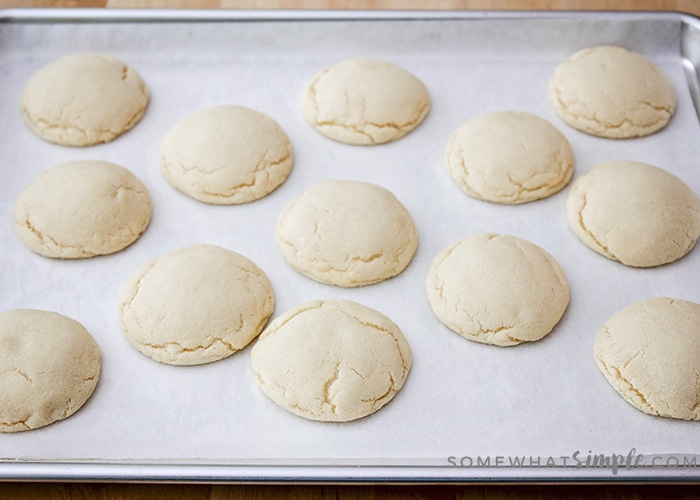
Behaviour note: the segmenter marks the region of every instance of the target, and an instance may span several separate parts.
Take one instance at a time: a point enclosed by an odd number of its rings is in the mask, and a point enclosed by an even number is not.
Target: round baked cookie
[[[109,162],[93,160],[84,160],[63,163],[48,169],[22,190],[16,201],[14,211],[14,227],[21,241],[31,250],[46,257],[69,259],[85,258],[117,252],[132,244],[146,229],[151,219],[152,209],[148,192],[144,184],[127,169]]]
[[[121,327],[128,341],[140,352],[158,362],[175,365],[195,365],[213,362],[227,357],[242,349],[262,331],[274,309],[274,296],[272,286],[264,272],[251,261],[238,253],[213,245],[197,245],[164,254],[143,266],[131,277],[122,293],[119,302]]]
[[[525,342],[539,340],[552,331],[561,318],[568,305],[570,296],[568,282],[561,268],[551,255],[538,246],[516,237],[489,233],[482,233],[466,237],[448,246],[436,256],[431,265],[426,280],[427,298],[436,317],[449,328],[469,340],[501,346],[512,346]]]
[[[79,322],[57,313],[31,309],[15,309],[0,314],[0,432],[15,432],[36,429],[66,418],[78,411],[91,396],[98,382],[101,366],[100,349],[92,336]]]
[[[32,76],[26,85],[21,100],[21,109],[26,122],[33,132],[46,141],[67,146],[87,146],[111,141],[133,127],[142,118],[149,101],[149,92],[143,80],[137,72],[119,60],[105,55],[93,53],[78,53],[61,58],[42,68]]]
[[[660,297],[631,304],[612,316],[598,332],[594,346],[595,361],[606,379],[623,398],[638,409],[648,414],[687,420],[700,420],[700,309],[700,304],[678,299]]]
[[[598,46],[576,52],[557,66],[549,82],[550,100],[556,112],[564,122],[576,129],[595,136],[620,139],[650,135],[665,127],[673,116],[676,106],[676,98],[672,85],[664,73],[643,55],[615,46]]]
[[[269,194],[284,182],[290,173],[293,163],[293,152],[291,143],[282,128],[267,115],[241,106],[225,105],[210,108],[181,120],[168,131],[160,146],[160,166],[166,178],[172,186],[188,196],[205,203],[226,205],[247,203],[261,198]]]
[[[445,156],[446,166],[452,178],[468,194],[478,199],[505,204],[518,204],[545,198],[562,190],[571,180],[575,168],[572,150],[565,136],[547,121],[529,113],[514,111],[496,111],[481,115],[468,121],[455,131],[449,140]]]
[[[385,61],[365,58],[346,60],[324,69],[315,75],[304,89],[302,99],[302,112],[304,117],[319,133],[333,140],[352,145],[374,145],[395,141],[415,129],[427,115],[430,107],[430,95],[421,80],[402,68]]]
[[[412,259],[418,244],[417,230],[409,213],[393,194],[383,187],[365,182],[344,180],[328,180],[317,183],[289,203],[282,211],[277,221],[276,234],[277,243],[287,263],[298,272],[319,282],[345,287],[356,287],[376,283],[390,278],[402,272]]]
[[[681,258],[691,250],[700,236],[700,199],[684,182],[669,172],[641,162],[605,162],[596,166],[588,173],[576,179],[571,188],[567,201],[567,214],[569,223],[577,237],[593,250],[611,259],[633,267],[652,267],[672,262]]]
[[[256,342],[251,352],[251,359],[258,386],[264,394],[281,407],[304,418],[321,421],[343,422],[362,418],[377,411],[390,401],[403,386],[412,364],[412,355],[408,342],[397,325],[384,315],[373,309],[348,300],[320,300],[305,303],[289,310],[271,322]]]

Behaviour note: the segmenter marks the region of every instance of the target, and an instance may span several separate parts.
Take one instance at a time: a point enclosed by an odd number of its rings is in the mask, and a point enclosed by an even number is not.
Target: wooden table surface
[[[700,1],[696,0],[23,0],[0,0],[0,7],[82,7],[137,8],[151,7],[162,8],[215,8],[238,9],[397,9],[482,10],[632,10],[679,11],[700,16]]]
[[[641,499],[673,498],[678,499],[700,498],[700,485],[644,485],[636,484],[618,485],[551,485],[541,484],[519,485],[382,485],[276,485],[254,484],[232,485],[182,484],[28,483],[0,482],[0,500],[24,500],[28,499],[55,500],[77,499],[170,500],[215,500],[276,498],[283,499],[350,499],[354,500],[411,498],[418,499],[541,499],[545,498],[564,499],[602,498]],[[199,0],[0,0],[0,8],[19,7],[186,8],[267,9],[399,9],[530,10],[626,10],[678,11],[700,16],[700,0]]]

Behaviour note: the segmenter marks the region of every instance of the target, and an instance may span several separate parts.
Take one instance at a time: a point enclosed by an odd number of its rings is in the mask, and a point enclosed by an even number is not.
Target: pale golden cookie
[[[23,243],[31,250],[47,257],[67,259],[87,258],[117,252],[132,244],[145,230],[150,222],[152,210],[149,195],[144,184],[128,170],[112,163],[94,160],[84,160],[63,163],[46,170],[34,181],[23,189],[16,201],[14,211],[14,224],[16,232]]]
[[[599,331],[595,340],[594,353],[596,363],[607,380],[622,397],[636,408],[648,414],[687,420],[700,420],[700,318],[700,304],[682,300],[660,297],[633,303],[612,316]]]
[[[99,347],[89,332],[77,321],[57,313],[30,309],[18,309],[0,313],[0,432],[15,432],[36,429],[71,416],[82,407],[91,396],[98,382],[101,368],[101,356]]]
[[[305,119],[321,134],[331,139],[344,143],[356,145],[375,145],[397,140],[415,129],[427,115],[430,107],[430,97],[424,84],[416,77],[402,68],[388,62],[374,59],[360,58],[346,60],[324,69],[314,76],[304,89],[302,101],[302,112]]]
[[[453,133],[446,148],[445,162],[451,176],[466,193],[478,199],[505,204],[519,204],[548,197],[562,190],[570,182],[574,169],[574,161],[571,148],[565,136],[547,121],[529,113],[514,111],[497,111],[481,115],[468,121]]]
[[[686,255],[694,246],[700,234],[700,200],[684,182],[669,172],[651,165],[635,162],[606,162],[596,166],[589,172],[574,181],[567,200],[567,214],[569,223],[575,234],[591,249],[609,258],[634,267],[652,267],[672,262]]]
[[[128,341],[143,354],[162,363],[177,365],[195,365],[213,362],[227,357],[242,349],[262,331],[274,309],[274,294],[267,276],[253,262],[239,254],[214,245],[196,245],[165,254],[141,267],[131,278],[122,293],[119,302],[121,327]]]
[[[289,203],[279,216],[276,231],[277,243],[287,263],[297,271],[308,277],[321,282],[346,287],[354,287],[367,285],[388,279],[402,272],[412,259],[418,244],[417,232],[410,214],[391,192],[380,186],[364,182],[343,180],[330,180],[317,183]]]
[[[33,75],[25,87],[21,101],[22,112],[26,122],[33,132],[44,140],[65,146],[87,146],[111,141],[133,127],[143,117],[150,98],[148,89],[139,74],[119,60],[105,55],[92,53],[80,53],[64,57],[46,66]]]
[[[391,400],[403,386],[412,364],[412,355],[408,342],[397,325],[384,315],[371,308],[346,300],[325,300],[308,302],[292,308],[271,322],[253,346],[251,360],[258,385],[262,392],[278,405],[292,413],[311,420],[342,422],[358,419],[376,412]]]
[[[448,327],[469,340],[501,346],[512,346],[525,342],[539,340],[552,331],[563,315],[569,303],[569,285],[564,273],[554,258],[541,248],[529,242],[512,236],[483,233],[464,238],[448,246],[436,256],[430,267],[426,281],[427,297],[433,311],[439,320]]]
[[[572,55],[557,66],[550,80],[549,86],[550,100],[556,112],[564,122],[577,129],[596,136],[619,139],[650,135],[665,127],[673,116],[676,106],[676,97],[669,79],[655,65],[642,55],[617,46],[600,46],[582,50]]]
[[[290,173],[293,163],[293,150],[287,135],[275,121],[265,114],[240,106],[229,105],[209,108],[180,121],[169,130],[161,143],[159,152],[161,169],[169,183],[188,196],[205,203],[226,205],[246,203],[265,197],[284,182]]]

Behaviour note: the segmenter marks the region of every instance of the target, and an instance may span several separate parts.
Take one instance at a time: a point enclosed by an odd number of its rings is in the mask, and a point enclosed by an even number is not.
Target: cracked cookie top
[[[87,146],[111,141],[133,127],[144,115],[150,96],[145,83],[137,72],[119,60],[105,55],[93,53],[80,53],[67,56],[55,61],[36,72],[26,84],[21,100],[21,108],[26,123],[34,133],[46,141],[67,146]]]
[[[120,296],[119,304],[121,329],[132,346],[145,355],[158,362],[175,365],[195,365],[213,362],[227,357],[242,349],[262,331],[274,309],[274,296],[272,286],[264,272],[251,261],[238,253],[213,245],[196,245],[164,254],[141,267],[131,278]]]
[[[0,314],[0,432],[15,432],[36,429],[66,418],[78,411],[91,396],[98,382],[101,368],[101,356],[99,347],[92,336],[79,322],[58,313],[31,309],[15,309]]]
[[[264,394],[281,407],[304,418],[321,421],[344,422],[365,417],[377,411],[394,398],[405,382],[412,363],[412,355],[408,342],[399,327],[384,315],[373,309],[348,300],[322,300],[304,303],[289,310],[271,322],[256,342],[251,352],[251,360],[258,386]]]
[[[607,380],[622,397],[637,409],[652,415],[687,420],[700,420],[700,304],[688,301],[663,297],[658,297],[631,304],[612,316],[598,332],[594,346],[594,358],[599,368]]]
[[[357,145],[377,145],[397,140],[414,130],[427,115],[430,107],[430,96],[422,81],[404,69],[386,61],[364,58],[346,60],[324,69],[314,76],[304,89],[302,97],[302,112],[305,119],[322,135],[342,143]]]
[[[140,237],[150,222],[152,210],[149,194],[144,184],[127,169],[109,162],[93,160],[85,160],[62,163],[46,170],[34,181],[23,189],[16,201],[14,211],[14,227],[21,241],[31,250],[46,257],[68,259],[86,258],[114,253],[123,249]]]
[[[268,195],[284,182],[290,173],[293,163],[293,149],[288,137],[279,125],[270,117],[260,112],[236,105],[225,105],[210,108],[183,119],[172,127],[161,142],[159,153],[161,170],[172,186],[188,196],[204,203],[226,205],[247,203]]]
[[[578,238],[590,248],[604,256],[632,267],[651,267],[666,264],[677,260],[691,251],[700,235],[700,199],[683,181],[669,172],[658,167],[638,162],[602,162],[574,181],[567,199],[567,215],[569,224]]]
[[[545,198],[562,190],[572,178],[574,167],[573,154],[569,143],[562,133],[547,121],[529,113],[514,111],[497,111],[481,115],[468,121],[455,131],[449,140],[445,156],[445,163],[452,178],[468,194],[478,199],[505,204],[518,204]]]
[[[320,282],[345,287],[356,287],[376,283],[390,278],[402,272],[411,261],[417,248],[418,238],[416,227],[408,211],[391,192],[380,186],[364,182],[344,180],[328,180],[318,182],[288,204],[281,213],[277,221],[276,234],[277,244],[287,263],[303,275]]]
[[[676,98],[672,85],[664,73],[643,55],[615,46],[600,46],[582,50],[572,55],[557,66],[549,82],[550,100],[556,112],[564,122],[576,129],[595,136],[618,139],[646,136],[657,132],[666,126],[675,112]]]
[[[538,340],[549,334],[560,320],[568,305],[570,296],[569,285],[564,272],[552,256],[537,245],[513,236],[488,233],[481,233],[466,237],[448,246],[437,255],[430,266],[426,281],[427,297],[434,314],[446,326],[469,340],[501,346],[512,346],[525,342]]]

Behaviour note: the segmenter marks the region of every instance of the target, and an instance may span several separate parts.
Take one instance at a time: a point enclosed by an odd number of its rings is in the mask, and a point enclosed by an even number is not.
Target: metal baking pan
[[[570,232],[564,211],[568,189],[544,200],[517,206],[501,206],[468,198],[448,176],[442,160],[448,136],[467,119],[498,108],[527,111],[549,120],[567,136],[575,153],[577,176],[604,160],[625,159],[655,164],[681,177],[696,193],[700,192],[697,67],[700,63],[700,21],[677,13],[315,12],[7,10],[0,13],[0,242],[0,310],[27,307],[58,311],[83,323],[102,347],[104,368],[95,394],[80,411],[68,419],[35,431],[0,435],[0,479],[11,480],[438,482],[521,481],[699,481],[700,424],[647,416],[628,405],[609,387],[592,360],[593,338],[606,319],[631,302],[662,295],[700,302],[700,249],[673,264],[651,269],[630,269],[591,252]],[[215,243],[248,256],[268,274],[276,291],[276,315],[306,300],[343,297],[378,309],[400,325],[413,349],[414,365],[404,388],[391,403],[370,417],[346,424],[312,423],[281,410],[257,391],[247,349],[225,360],[205,366],[179,367],[160,365],[132,350],[120,332],[116,307],[118,294],[138,266],[164,252],[196,243]],[[533,344],[502,348],[468,342],[445,328],[434,318],[425,298],[424,281],[431,259],[448,243],[481,230],[510,234],[538,243],[556,258],[569,278],[573,298],[563,319],[551,335]],[[412,213],[421,239],[414,260],[402,274],[386,282],[357,289],[342,289],[313,282],[291,271],[274,245],[276,216],[289,200],[314,182],[329,178],[357,179],[380,184],[392,191]],[[153,199],[154,215],[149,229],[134,245],[115,255],[79,261],[55,261],[32,254],[14,235],[11,215],[16,194],[43,170],[62,161],[91,158],[109,160],[129,168],[144,181]],[[295,149],[295,166],[289,179],[268,197],[245,206],[205,206],[170,188],[158,169],[157,150],[165,131],[180,118],[217,104],[241,104],[269,114],[286,130]],[[142,123],[112,143],[86,148],[65,148],[40,141],[24,126],[18,105],[24,84],[37,69],[63,55],[83,51],[103,52],[125,60],[145,78],[153,97]],[[668,75],[678,96],[678,110],[668,127],[651,137],[620,141],[595,138],[570,129],[557,118],[548,101],[547,84],[555,65],[578,49],[612,43],[644,54]],[[431,94],[432,110],[420,127],[398,142],[373,147],[351,147],[317,135],[301,118],[299,105],[302,86],[321,68],[357,55],[382,58],[402,66],[423,80]]]

